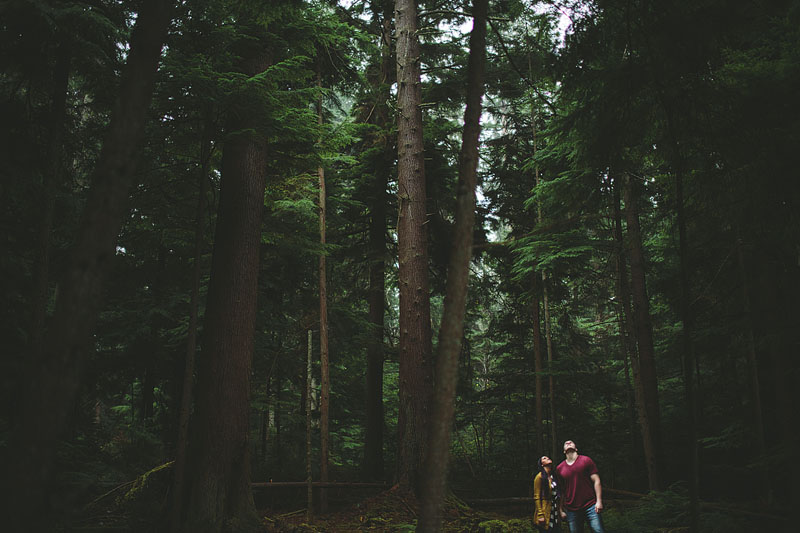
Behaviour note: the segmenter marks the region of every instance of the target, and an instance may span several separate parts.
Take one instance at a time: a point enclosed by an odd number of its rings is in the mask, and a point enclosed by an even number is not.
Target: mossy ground
[[[393,488],[335,513],[317,516],[309,520],[304,511],[297,511],[280,515],[264,516],[264,524],[267,532],[272,533],[329,532],[338,533],[362,531],[367,532],[392,532],[415,531],[418,517],[419,507],[413,495],[401,492],[397,488]],[[525,533],[534,531],[531,518],[502,514],[494,512],[481,512],[469,507],[456,497],[451,495],[446,501],[443,516],[443,532],[495,533]]]

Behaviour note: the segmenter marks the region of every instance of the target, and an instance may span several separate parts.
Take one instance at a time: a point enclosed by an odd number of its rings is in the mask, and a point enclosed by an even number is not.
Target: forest
[[[595,461],[602,481],[606,532],[794,531],[788,513],[799,492],[800,261],[800,0],[1,0],[0,5],[0,333],[0,502],[0,530],[10,532],[535,531],[531,483],[542,455],[561,463],[566,439]]]

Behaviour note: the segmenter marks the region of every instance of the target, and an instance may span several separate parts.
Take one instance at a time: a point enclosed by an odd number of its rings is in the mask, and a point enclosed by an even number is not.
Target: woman
[[[556,530],[559,523],[558,500],[560,496],[560,488],[554,473],[552,460],[546,456],[542,456],[537,463],[537,468],[538,472],[533,481],[534,495],[534,524],[538,531],[543,531]]]

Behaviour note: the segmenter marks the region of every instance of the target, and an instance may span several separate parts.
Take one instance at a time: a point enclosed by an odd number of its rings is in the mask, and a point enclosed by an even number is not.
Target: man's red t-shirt
[[[596,503],[594,488],[594,484],[590,476],[594,474],[598,474],[598,470],[594,462],[590,457],[579,454],[575,461],[572,465],[568,465],[566,461],[562,461],[557,467],[557,473],[562,483],[563,504],[566,509],[572,511],[579,511],[587,508]]]

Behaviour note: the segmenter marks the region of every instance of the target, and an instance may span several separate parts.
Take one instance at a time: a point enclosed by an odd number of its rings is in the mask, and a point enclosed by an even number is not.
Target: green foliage
[[[603,514],[604,526],[610,531],[651,533],[685,529],[688,522],[689,500],[684,487],[677,485],[664,492],[652,492],[636,503],[627,503],[619,508],[612,508]],[[727,510],[721,507],[704,508],[701,517],[701,531],[722,532],[726,531],[741,532],[757,531],[765,528],[767,523],[774,524],[770,518],[739,513],[737,509]]]

